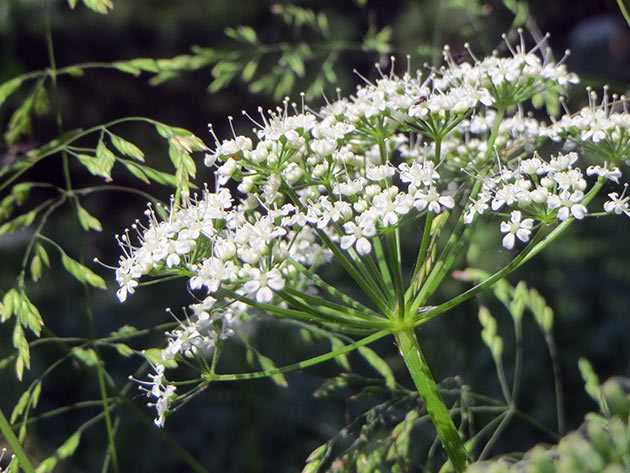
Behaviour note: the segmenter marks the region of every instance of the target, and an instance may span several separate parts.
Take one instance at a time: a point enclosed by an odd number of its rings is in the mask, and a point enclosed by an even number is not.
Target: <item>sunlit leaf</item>
[[[99,220],[95,217],[88,213],[82,206],[77,203],[77,212],[79,221],[82,228],[86,231],[94,230],[99,232],[102,231],[102,226]]]
[[[101,289],[106,289],[106,284],[104,280],[90,269],[63,253],[62,258],[62,262],[65,269],[80,282],[88,284],[91,286]]]
[[[118,136],[111,134],[110,136],[112,143],[117,150],[124,155],[138,160],[140,161],[144,161],[144,155],[143,151],[134,144]]]

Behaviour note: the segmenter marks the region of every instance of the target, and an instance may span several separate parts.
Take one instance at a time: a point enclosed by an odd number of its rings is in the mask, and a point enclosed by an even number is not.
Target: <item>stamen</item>
[[[353,73],[355,74],[365,82],[370,85],[373,86],[375,85],[364,76],[356,69],[353,69]],[[339,93],[339,89],[337,89],[338,91]],[[341,97],[338,98],[341,99]]]

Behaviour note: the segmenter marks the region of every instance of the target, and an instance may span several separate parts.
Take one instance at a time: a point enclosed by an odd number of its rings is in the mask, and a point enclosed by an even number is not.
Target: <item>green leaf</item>
[[[47,458],[39,464],[36,470],[36,473],[48,473],[53,471],[57,465],[59,461],[70,457],[74,454],[80,443],[81,437],[81,431],[77,431],[72,435],[66,439],[64,443],[57,449],[53,455]]]
[[[47,458],[40,463],[36,469],[36,473],[49,473],[53,471],[56,466],[58,462],[57,458],[53,456],[48,458]]]
[[[47,114],[50,108],[50,105],[46,91],[42,81],[40,82],[34,92],[33,97],[33,108],[34,112],[37,116],[41,116]]]
[[[156,60],[152,58],[138,58],[127,61],[127,64],[133,67],[146,72],[155,73],[159,73],[160,69]]]
[[[93,367],[97,365],[100,361],[98,355],[94,350],[89,348],[85,349],[80,347],[76,347],[72,349],[72,355],[84,364],[89,367]]]
[[[17,205],[19,206],[23,204],[26,200],[34,184],[30,182],[22,182],[15,185],[11,190],[11,194],[14,198]]]
[[[160,136],[169,140],[175,137],[186,138],[180,142],[180,145],[186,146],[186,150],[190,152],[195,151],[202,151],[207,149],[203,141],[188,130],[182,128],[170,126],[161,123],[157,123],[155,126],[156,130]]]
[[[271,370],[276,369],[276,366],[272,359],[269,358],[256,351],[255,353],[259,363],[264,370]],[[283,387],[287,387],[288,385],[287,381],[283,373],[277,373],[277,374],[270,376],[276,385]]]
[[[393,440],[392,444],[389,446],[386,459],[390,461],[398,461],[402,460],[408,462],[409,460],[411,433],[419,417],[418,410],[414,409],[407,413],[404,420],[395,426],[391,436]]]
[[[13,195],[9,194],[3,198],[0,202],[0,222],[4,221],[11,216],[14,209],[15,199]]]
[[[176,170],[182,170],[186,172],[190,177],[195,177],[196,171],[196,167],[194,161],[189,153],[185,149],[172,143],[169,147],[169,156]]]
[[[495,360],[497,360],[501,357],[503,349],[503,340],[497,333],[497,322],[490,312],[485,306],[481,306],[479,310],[479,320],[483,328],[481,333],[482,339],[491,352]]]
[[[114,62],[112,65],[117,69],[122,72],[130,74],[135,76],[139,76],[141,74],[141,70],[138,68],[131,65],[127,62],[121,61],[117,62]]]
[[[31,278],[33,282],[37,282],[41,278],[42,272],[42,262],[40,257],[36,254],[31,258],[30,270]]]
[[[69,66],[64,68],[64,71],[73,77],[80,77],[84,75],[84,72],[82,68],[78,66]]]
[[[223,75],[216,78],[212,81],[208,87],[209,92],[215,93],[227,87],[232,80],[234,76],[234,74],[230,75]]]
[[[43,325],[43,320],[39,311],[35,305],[30,300],[26,294],[23,291],[20,295],[20,302],[16,309],[16,314],[20,323],[26,328],[29,328],[36,336],[40,336],[41,328]]]
[[[80,443],[81,437],[81,432],[77,431],[64,442],[57,450],[57,456],[62,459],[68,458],[74,454]]]
[[[322,64],[322,71],[327,81],[331,83],[336,83],[337,79],[336,72],[335,74],[334,69],[332,63],[328,61],[327,61]]]
[[[593,399],[601,406],[604,401],[603,398],[599,378],[593,369],[589,361],[585,358],[580,358],[578,362],[578,366],[582,377],[585,383],[585,389],[587,393]]]
[[[143,182],[150,185],[150,181],[142,167],[133,162],[126,160],[121,160],[122,164],[126,167],[129,172]]]
[[[390,42],[392,34],[392,30],[391,27],[386,27],[377,32],[371,28],[370,29],[364,39],[363,44],[363,48],[367,51],[374,51],[380,54],[387,54],[391,49]]]
[[[33,92],[14,112],[11,117],[6,131],[4,135],[5,139],[8,144],[13,144],[17,142],[20,137],[31,132],[31,112],[33,108],[35,92]]]
[[[163,360],[162,355],[162,350],[158,348],[153,348],[151,349],[147,349],[142,352],[143,356],[151,363],[154,365],[159,365],[159,364],[163,365],[168,368],[174,368],[178,366],[175,360]]]
[[[31,399],[31,404],[33,408],[36,408],[38,404],[39,400],[41,394],[42,384],[41,382],[37,382],[34,387],[32,392]]]
[[[133,349],[131,349],[128,345],[121,343],[116,343],[114,346],[119,354],[124,357],[129,357],[133,355],[135,353]]]
[[[349,361],[347,355],[344,354],[335,358],[336,362],[343,368],[348,371],[352,370],[351,369]],[[335,351],[340,349],[344,347],[345,345],[339,338],[332,336],[330,337],[331,347],[331,351]]]
[[[504,5],[510,10],[514,13],[515,17],[512,24],[513,29],[515,27],[521,26],[525,24],[529,15],[529,9],[528,5],[526,1],[514,0],[503,0]]]
[[[130,325],[124,325],[115,331],[111,332],[110,336],[115,337],[128,337],[133,335],[137,333],[138,329],[137,328]]]
[[[358,347],[359,352],[362,356],[385,380],[387,388],[394,389],[396,388],[396,381],[393,373],[391,369],[384,359],[378,355],[375,351],[368,347]]]
[[[12,412],[10,418],[10,424],[14,424],[17,420],[24,412],[29,403],[31,393],[29,389],[21,395]]]
[[[82,0],[85,6],[100,14],[107,14],[113,7],[111,0]]]
[[[8,367],[12,362],[15,356],[11,355],[0,360],[0,371]]]
[[[325,13],[321,12],[317,14],[317,24],[321,32],[325,35],[327,35],[329,31],[329,25],[328,18]]]
[[[255,31],[252,27],[243,25],[236,28],[226,28],[225,33],[227,36],[237,41],[256,45],[258,42],[257,36]]]
[[[107,164],[93,156],[81,154],[76,155],[76,157],[85,168],[93,175],[105,178],[106,181],[108,182],[112,181],[110,172],[112,167],[104,165]]]
[[[276,85],[274,91],[274,98],[279,99],[289,94],[293,87],[295,80],[295,75],[290,71],[286,71],[282,76]]]
[[[551,333],[554,321],[554,312],[546,303],[544,299],[534,288],[529,291],[528,303],[528,307],[533,314],[536,321],[545,334]]]
[[[34,248],[35,253],[47,267],[50,267],[50,262],[48,254],[44,248],[44,247],[37,243]]]
[[[8,97],[12,94],[20,87],[23,82],[23,78],[17,77],[10,80],[0,84],[0,107],[5,102]]]
[[[0,226],[0,235],[8,233],[12,233],[24,227],[26,227],[32,224],[38,212],[37,208],[21,215],[10,221],[5,223]]]
[[[176,186],[176,178],[174,175],[156,170],[152,168],[141,166],[139,166],[142,170],[151,180],[155,182],[163,185]]]
[[[326,443],[312,451],[306,460],[306,464],[301,473],[319,473],[330,450],[330,447],[328,443]]]
[[[79,281],[100,289],[106,289],[106,284],[104,280],[90,269],[65,254],[62,254],[62,262],[65,269]]]
[[[140,161],[144,161],[144,155],[143,151],[134,144],[116,135],[110,134],[111,141],[113,145],[118,151],[124,155],[135,159]]]
[[[258,67],[258,60],[254,59],[250,61],[243,67],[241,78],[246,82],[248,82],[252,80],[255,74]]]
[[[17,377],[21,381],[23,376],[24,368],[30,368],[30,352],[28,342],[26,338],[21,324],[16,323],[14,327],[12,341],[13,341],[13,345],[18,351],[18,355],[15,366]]]
[[[13,288],[8,291],[5,294],[2,301],[2,309],[0,312],[0,322],[4,323],[12,317],[21,301],[20,293],[15,289]]]
[[[76,7],[77,1],[78,0],[67,0],[68,4],[71,9],[74,9]]]
[[[284,55],[283,58],[284,61],[298,77],[303,77],[305,72],[305,68],[303,58],[297,52],[293,52]]]
[[[99,162],[99,168],[103,170],[104,175],[109,176],[111,181],[111,170],[116,160],[116,156],[107,148],[103,141],[100,141],[97,147],[96,152],[96,158]]]
[[[94,230],[99,232],[102,231],[102,226],[99,220],[90,214],[77,202],[77,212],[79,221],[82,228],[86,231]]]
[[[509,305],[509,310],[512,316],[515,320],[519,321],[521,320],[526,307],[529,296],[529,292],[526,283],[521,280],[517,285],[514,291],[512,300]]]

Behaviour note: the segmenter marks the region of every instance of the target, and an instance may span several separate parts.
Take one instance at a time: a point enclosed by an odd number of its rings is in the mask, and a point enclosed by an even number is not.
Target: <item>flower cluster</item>
[[[599,104],[597,93],[589,88],[588,91],[589,105],[575,114],[566,114],[549,128],[549,136],[556,140],[567,140],[569,144],[578,146],[602,161],[616,162],[621,161],[628,161],[630,154],[630,116],[625,96],[610,95],[606,86]]]
[[[159,427],[163,427],[167,413],[172,403],[176,396],[176,387],[167,381],[164,374],[165,366],[161,364],[153,366],[155,373],[149,375],[150,381],[137,380],[130,376],[129,379],[137,382],[141,391],[145,392],[147,397],[152,398],[153,402],[148,403],[148,406],[155,407],[157,414],[154,423]]]
[[[403,282],[388,274],[400,256],[400,228],[407,227],[422,235],[422,221],[428,230],[436,215],[448,213],[453,221],[470,226],[483,219],[496,227],[504,247],[510,250],[519,242],[528,243],[536,231],[572,219],[582,220],[589,215],[588,204],[606,182],[620,182],[619,155],[587,166],[580,154],[559,147],[558,153],[545,159],[535,151],[543,142],[575,140],[597,145],[608,140],[629,140],[627,111],[612,113],[608,104],[594,114],[603,115],[599,123],[588,118],[586,111],[550,125],[525,113],[526,101],[543,92],[549,95],[564,93],[578,79],[560,62],[553,62],[544,38],[528,51],[522,34],[516,47],[507,42],[511,56],[494,55],[457,64],[445,48],[446,65],[425,77],[408,69],[401,77],[391,71],[359,86],[354,96],[338,99],[316,111],[286,99],[274,110],[259,109],[257,116],[242,112],[255,126],[254,136],[237,135],[230,116],[233,137],[222,141],[210,127],[215,144],[205,156],[205,165],[216,168],[216,189],[172,201],[169,207],[147,208],[148,224],[138,221],[117,240],[124,251],[116,270],[121,302],[134,292],[143,277],[185,276],[196,299],[177,328],[167,334],[168,345],[162,352],[163,363],[182,357],[206,357],[218,339],[231,335],[245,318],[264,312],[291,318],[313,313],[308,301],[317,296],[322,302],[321,321],[339,326],[349,322],[357,330],[364,328],[365,305],[351,304],[344,313],[338,300],[326,301],[327,289],[314,274],[321,265],[335,261],[352,274],[369,293],[385,294],[387,290],[369,283],[371,271],[381,272],[399,285]],[[175,388],[165,382],[163,364],[158,365],[146,391],[156,399],[157,423],[162,426],[166,410],[176,401]],[[623,193],[611,192],[604,212],[630,215],[630,198]],[[386,319],[393,305],[376,297],[374,313]]]

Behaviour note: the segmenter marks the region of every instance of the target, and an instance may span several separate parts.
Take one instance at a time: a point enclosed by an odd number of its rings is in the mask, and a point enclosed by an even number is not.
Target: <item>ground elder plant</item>
[[[545,36],[535,43],[520,32],[516,43],[504,38],[508,53],[479,58],[469,49],[469,57],[460,63],[444,47],[444,66],[416,71],[395,61],[373,81],[365,79],[352,95],[338,97],[317,110],[287,98],[275,108],[244,111],[241,122],[229,117],[233,135],[223,139],[210,130],[212,141],[205,154],[205,165],[214,169],[214,177],[194,190],[181,182],[169,205],[148,205],[145,215],[116,237],[122,252],[115,269],[119,301],[124,302],[144,284],[186,277],[192,304],[171,314],[178,326],[165,333],[164,349],[151,359],[153,374],[137,381],[155,410],[155,423],[163,428],[169,414],[215,382],[272,376],[322,363],[389,336],[397,346],[454,471],[463,472],[472,457],[440,394],[415,329],[451,311],[531,260],[573,225],[585,219],[609,216],[625,219],[630,213],[630,198],[621,179],[630,144],[630,118],[624,97],[589,91],[589,107],[559,119],[530,113],[533,103],[558,103],[580,80],[552,55]],[[222,343],[261,317],[289,319],[355,338],[323,355],[289,366],[250,373],[222,374],[217,371]],[[497,243],[510,258],[509,263],[484,277],[474,287],[441,301],[439,289],[449,279],[482,225],[494,226]],[[335,265],[351,278],[362,296],[353,298],[325,281],[319,270]],[[176,153],[204,148],[196,139],[174,133],[169,138]],[[180,362],[198,369],[198,378],[180,379],[170,369]],[[414,251],[403,251],[401,233],[414,235]],[[492,345],[492,331],[487,317],[481,316],[488,344]]]

